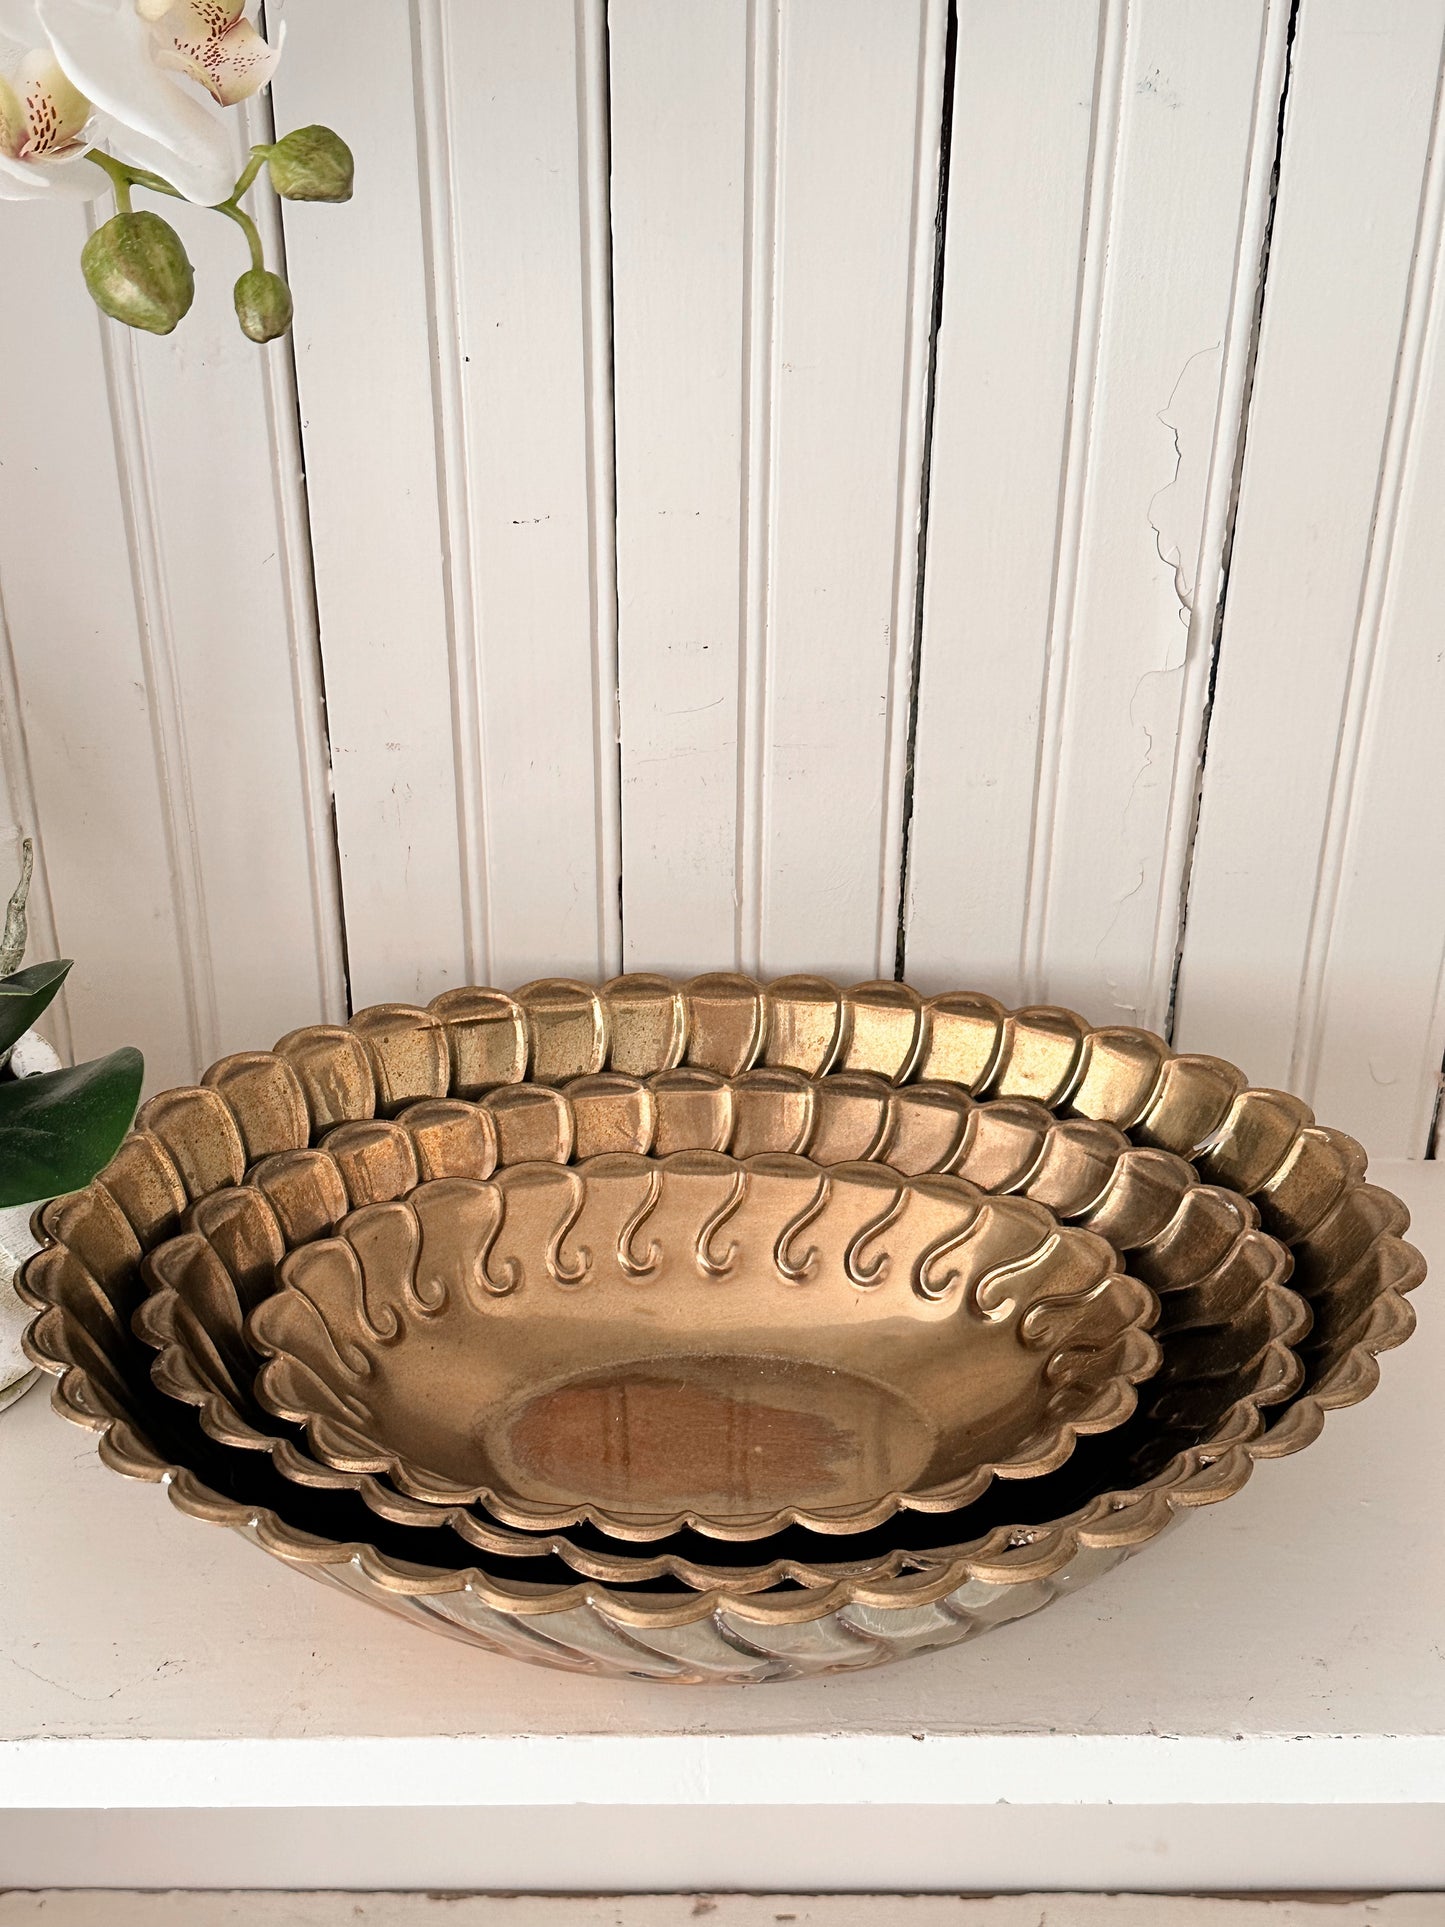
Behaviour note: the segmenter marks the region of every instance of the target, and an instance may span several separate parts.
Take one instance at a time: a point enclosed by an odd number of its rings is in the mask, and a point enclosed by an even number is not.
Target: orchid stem
[[[184,198],[176,188],[159,176],[147,170],[132,167],[96,149],[89,149],[86,157],[102,169],[111,180],[120,212],[131,212],[131,188],[138,187],[174,198]]]
[[[131,212],[131,188],[137,187],[173,198],[185,198],[180,191],[158,174],[121,162],[97,149],[87,151],[87,157],[103,170],[111,180],[120,212]],[[272,151],[269,146],[256,146],[227,199],[214,209],[235,219],[238,202],[257,177]],[[258,244],[253,241],[253,255]]]
[[[105,172],[112,183],[118,210],[126,215],[132,211],[131,192],[133,186],[176,198],[186,198],[162,177],[147,170],[132,167],[97,149],[89,149],[86,156]],[[261,237],[254,221],[237,203],[255,179],[272,151],[267,145],[252,148],[251,155],[227,200],[215,205],[213,211],[223,214],[238,225],[246,236],[253,269],[264,270],[264,251]]]
[[[272,150],[269,145],[257,145],[252,147],[249,160],[236,182],[229,199],[230,204],[237,203],[252,184],[269,157]]]
[[[264,249],[259,232],[253,219],[232,201],[217,205],[215,210],[225,215],[239,225],[246,236],[250,250],[252,270],[264,270]]]
[[[127,170],[134,185],[173,198],[184,198],[179,191],[162,177],[147,170],[131,168]]]
[[[132,174],[124,165],[95,149],[89,149],[86,157],[99,167],[110,179],[118,210],[125,215],[132,212],[131,196]]]
[[[215,210],[235,222],[245,233],[250,251],[252,270],[259,271],[264,269],[264,252],[260,234],[252,217],[238,205],[240,200],[254,181],[271,153],[270,146],[258,145],[253,147],[247,163],[238,177],[229,198],[216,206]]]

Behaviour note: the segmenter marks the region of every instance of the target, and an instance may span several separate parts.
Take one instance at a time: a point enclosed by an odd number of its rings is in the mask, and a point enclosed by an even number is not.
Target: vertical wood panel
[[[911,777],[921,586],[925,477],[931,433],[932,360],[940,254],[943,118],[948,80],[947,9],[941,7],[923,20],[918,100],[913,133],[914,179],[907,270],[906,333],[903,346],[902,411],[897,455],[888,702],[880,854],[880,876],[875,973],[880,977],[895,975],[902,963],[902,891]]]
[[[611,148],[607,0],[574,0],[578,57],[577,99],[583,277],[582,376],[586,414],[587,534],[590,583],[593,784],[597,895],[597,966],[599,973],[616,974],[622,967],[620,686],[618,632],[615,399],[613,388],[612,246],[610,220]]]
[[[1103,8],[1021,9],[1010,0],[962,0],[959,18],[942,304],[938,339],[906,934],[909,978],[940,989],[965,977],[1022,1001],[1020,955],[1037,766],[1037,738],[1079,294],[1080,253],[1098,108],[1095,81],[1102,51]],[[1116,68],[1123,39],[1116,26],[1108,61]]]
[[[0,693],[6,706],[10,805],[43,844],[36,940],[63,946],[78,963],[68,997],[75,1053],[86,1056],[127,1039],[145,1049],[150,1086],[188,1079],[221,1050],[262,1040],[336,1003],[340,932],[313,870],[306,795],[325,778],[299,725],[292,662],[310,640],[297,632],[281,503],[297,479],[278,472],[267,405],[286,378],[236,330],[229,290],[245,258],[229,228],[188,208],[172,210],[197,269],[197,299],[182,332],[162,342],[106,324],[85,303],[73,265],[84,229],[81,209],[8,209],[12,266],[46,299],[9,305],[3,325],[6,360],[27,377],[12,384],[5,417],[0,560],[9,644]]]
[[[266,424],[272,457],[272,487],[279,575],[290,654],[290,678],[300,791],[300,819],[311,889],[311,909],[320,1015],[328,1021],[343,1022],[350,1005],[332,789],[331,759],[318,625],[312,542],[300,429],[294,339],[290,335],[266,356],[263,367]],[[263,193],[254,209],[269,260],[285,264],[279,199]],[[276,138],[270,93],[247,105],[242,124],[244,144]]]
[[[770,736],[768,698],[771,663],[772,573],[776,527],[773,494],[776,460],[780,222],[782,218],[783,28],[781,0],[753,0],[749,7],[744,248],[741,479],[737,798],[734,888],[736,961],[739,968],[760,973]]]
[[[7,814],[0,826],[0,902],[7,902],[21,872],[24,837],[32,837],[33,868],[28,900],[28,946],[25,961],[29,963],[59,956],[59,945],[32,770],[18,680],[3,603],[3,586],[0,582],[0,800]],[[67,1061],[75,1061],[66,989],[62,988],[41,1020],[40,1028]]]
[[[1408,373],[1422,327],[1435,236],[1418,232],[1445,18],[1439,1],[1384,12],[1359,0],[1317,0],[1301,17],[1181,971],[1178,1034],[1184,1044],[1234,1055],[1259,1081],[1310,1085],[1323,1050],[1342,1124],[1359,1115],[1378,1149],[1420,1149],[1420,1063],[1403,1071],[1398,1053],[1424,1048],[1440,953],[1417,921],[1432,922],[1438,887],[1422,886],[1407,853],[1389,842],[1418,795],[1412,775],[1391,768],[1390,742],[1408,742],[1436,699],[1430,627],[1421,623],[1412,555],[1398,566],[1401,599],[1387,603],[1394,510],[1386,483],[1404,461],[1414,389]],[[1380,604],[1391,611],[1379,645],[1399,680],[1369,700]],[[1369,1020],[1348,1018],[1350,996],[1366,995],[1372,972],[1387,1004]],[[1415,541],[1431,522],[1428,478],[1400,526]],[[1375,787],[1351,849],[1347,795],[1362,779]],[[1411,1012],[1389,1049],[1380,1032],[1386,1006]],[[1351,873],[1372,839],[1386,867],[1371,878]],[[1350,929],[1329,967],[1336,897]],[[1420,947],[1396,950],[1387,905]]]
[[[103,327],[119,456],[145,617],[143,631],[153,723],[171,803],[171,851],[183,954],[196,1014],[196,1065],[342,1008],[340,938],[326,797],[325,743],[316,710],[314,622],[297,472],[285,425],[295,406],[288,345],[259,348],[240,335],[230,287],[248,261],[241,235],[201,211],[171,209],[196,267],[197,299],[180,330],[164,341],[111,326]],[[244,158],[243,126],[233,123],[236,166]]]
[[[67,993],[75,1053],[86,1058],[127,1040],[143,1045],[154,1081],[179,1081],[194,1073],[166,842],[165,803],[158,786],[132,576],[96,314],[75,292],[75,262],[85,234],[83,211],[32,204],[6,207],[7,261],[16,286],[58,291],[55,299],[7,302],[0,312],[0,336],[6,365],[26,377],[10,382],[0,429],[0,577],[34,806],[52,896],[57,947],[78,961]]]
[[[1044,782],[1035,826],[1026,945],[1034,992],[1099,1013],[1162,1026],[1170,989],[1179,894],[1168,861],[1171,814],[1182,831],[1179,793],[1192,797],[1214,605],[1192,609],[1193,589],[1218,556],[1201,557],[1210,479],[1232,471],[1236,434],[1225,350],[1242,351],[1255,306],[1257,255],[1240,247],[1257,229],[1240,218],[1249,198],[1268,195],[1287,9],[1250,0],[1142,0],[1131,13],[1095,389],[1078,534],[1069,601],[1056,608],[1052,642],[1063,661],[1045,721]]]
[[[374,0],[326,0],[287,12],[287,49],[272,88],[280,128],[322,121],[354,139],[359,155],[357,197],[348,208],[292,203],[284,211],[288,265],[296,303],[295,336],[353,1000],[425,997],[485,966],[469,953],[465,891],[477,881],[464,863],[457,787],[452,655],[440,512],[418,136],[411,105],[414,74],[410,9]]]
[[[528,6],[425,0],[411,12],[369,3],[345,64],[333,62],[332,8],[316,7],[291,22],[288,55],[275,89],[285,124],[320,119],[345,128],[369,98],[396,99],[398,74],[411,76],[416,111],[365,122],[358,200],[350,211],[287,209],[288,250],[297,291],[300,364],[354,996],[428,995],[467,976],[513,980],[547,970],[604,972],[617,962],[615,687],[603,72],[600,0]]]
[[[161,798],[190,1064],[200,1067],[217,1055],[219,1034],[215,961],[208,919],[196,796],[180,682],[177,629],[161,544],[159,495],[142,373],[142,345],[131,332],[98,324],[131,566],[142,674]]]
[[[776,258],[762,758],[758,791],[743,798],[745,844],[757,851],[757,900],[744,903],[743,959],[770,972],[813,968],[845,974],[891,971],[896,904],[884,901],[896,859],[882,848],[886,822],[898,820],[887,789],[905,774],[888,752],[896,738],[889,706],[900,692],[895,657],[912,647],[911,601],[906,635],[896,635],[897,575],[917,560],[916,494],[910,468],[925,398],[923,357],[913,354],[917,302],[931,307],[932,287],[913,275],[920,235],[935,215],[946,9],[932,1],[880,10],[865,0],[789,0],[780,22]]]
[[[629,966],[701,971],[734,961],[744,398],[745,289],[770,275],[769,181],[756,179],[748,165],[749,8],[739,0],[705,0],[681,9],[670,0],[612,0],[609,5],[620,684],[622,720],[624,928]]]
[[[1359,743],[1346,782],[1337,786],[1325,869],[1334,886],[1316,932],[1314,1021],[1301,1066],[1311,1100],[1325,1117],[1349,1126],[1377,1156],[1421,1156],[1427,1148],[1445,1039],[1442,969],[1445,965],[1445,892],[1440,851],[1445,850],[1445,798],[1439,778],[1440,745],[1445,741],[1445,652],[1440,632],[1439,546],[1445,522],[1445,314],[1442,309],[1441,225],[1445,144],[1437,121],[1424,246],[1419,255],[1391,463],[1388,540],[1377,539],[1364,602],[1357,696]]]
[[[679,966],[822,967],[853,975],[892,969],[914,585],[946,9],[932,0],[892,8],[798,0],[679,9],[621,0],[611,9],[626,921],[629,958]]]
[[[1224,536],[1284,60],[1288,7],[1235,0],[1226,9],[1177,0],[1108,1],[1100,12],[1094,84],[1081,92],[1089,50],[1077,19],[1072,40],[1017,8],[965,16],[994,54],[978,81],[1000,118],[1040,67],[1053,109],[1047,125],[1018,116],[1050,157],[1042,176],[1024,160],[1016,126],[1004,138],[1018,165],[989,192],[999,152],[985,153],[960,116],[961,164],[949,225],[937,401],[910,892],[910,966],[922,980],[971,975],[976,952],[1004,995],[1051,996],[1096,1014],[1164,1021]],[[976,266],[976,246],[1029,315],[1009,338]],[[950,340],[953,270],[965,296]],[[1035,64],[1019,43],[1027,35],[1048,41]],[[1043,263],[1042,300],[1029,304],[1035,261]],[[1077,280],[1060,272],[1073,233]]]
[[[616,967],[615,793],[615,614],[606,277],[606,153],[588,144],[602,107],[601,6],[551,0],[522,9],[501,0],[461,5],[429,2],[421,10],[441,388],[438,395],[449,486],[447,531],[457,651],[479,670],[479,722],[462,763],[481,799],[489,945],[484,968],[497,981],[514,982],[557,970],[593,976]],[[604,266],[600,295],[589,285],[588,264],[600,249]]]

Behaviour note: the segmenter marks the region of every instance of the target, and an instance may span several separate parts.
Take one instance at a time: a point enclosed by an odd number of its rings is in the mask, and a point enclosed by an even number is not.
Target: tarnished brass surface
[[[922,1106],[871,1078],[842,1074],[817,1087],[816,1100],[833,1125],[818,1135],[817,1148],[858,1149],[858,1133],[834,1128],[851,1115],[890,1162],[914,1171],[926,1156],[1050,1202],[1059,1216],[1100,1232],[1161,1295],[1161,1331],[1179,1335],[1149,1393],[1161,1424],[1215,1426],[1235,1398],[1252,1408],[1284,1398],[1297,1386],[1301,1367],[1289,1347],[1308,1315],[1282,1283],[1289,1255],[1256,1228],[1253,1209],[1217,1187],[1199,1187],[1189,1164],[1164,1152],[1135,1148],[1112,1127],[1081,1119],[1059,1120],[1025,1099],[976,1106],[958,1089],[935,1088]],[[819,1585],[842,1573],[883,1576],[884,1564],[841,1536],[808,1551],[806,1532],[789,1534],[790,1555],[743,1567],[719,1568],[716,1553],[692,1557],[682,1542],[648,1559],[593,1537],[584,1545],[554,1533],[543,1544],[476,1509],[452,1507],[442,1516],[371,1475],[339,1473],[310,1456],[293,1432],[256,1406],[252,1385],[261,1363],[245,1332],[246,1313],[274,1290],[289,1226],[299,1241],[337,1224],[349,1195],[329,1151],[271,1157],[254,1167],[251,1186],[211,1194],[187,1215],[197,1234],[167,1240],[144,1261],[151,1293],[135,1315],[135,1330],[159,1349],[152,1376],[165,1391],[197,1406],[207,1433],[221,1443],[268,1452],[286,1477],[312,1486],[354,1485],[377,1514],[397,1525],[449,1526],[472,1547],[510,1557],[553,1551],[576,1571],[624,1585],[668,1575],[695,1587],[758,1590],[788,1577]],[[463,1100],[423,1101],[386,1127],[434,1178],[491,1171],[498,1137],[485,1113],[525,1094],[511,1086],[474,1106]],[[797,1141],[796,1097],[815,1095],[809,1082],[787,1073],[744,1073],[728,1086],[706,1073],[713,1103],[737,1121],[737,1139],[759,1154]],[[599,1082],[608,1081],[607,1104],[646,1115],[652,1100],[639,1081],[583,1079],[544,1099],[555,1162],[596,1145],[585,1122]],[[717,1115],[688,1105],[697,1142],[717,1142]],[[368,1146],[390,1170],[409,1160],[372,1134]],[[332,1151],[375,1126],[339,1126],[326,1140]],[[938,1555],[914,1543],[898,1559],[935,1564]],[[544,1140],[529,1128],[512,1147],[535,1152]],[[1122,1459],[1102,1475],[1105,1485],[1128,1479]],[[368,1177],[352,1165],[352,1184],[370,1195]],[[971,1528],[961,1516],[952,1537]]]
[[[1326,1408],[1363,1398],[1377,1378],[1374,1355],[1407,1337],[1412,1323],[1404,1297],[1424,1268],[1400,1235],[1408,1219],[1398,1200],[1363,1182],[1364,1154],[1343,1135],[1317,1127],[1297,1099],[1255,1090],[1220,1060],[1173,1056],[1157,1037],[1124,1028],[1091,1030],[1068,1011],[1003,1012],[991,999],[964,992],[925,1001],[893,983],[842,993],[814,979],[760,987],[730,976],[678,986],[657,978],[625,978],[601,989],[548,983],[521,993],[453,992],[430,1012],[380,1011],[340,1033],[299,1033],[257,1067],[243,1092],[232,1059],[209,1076],[206,1097],[236,1091],[220,1112],[184,1092],[156,1102],[101,1181],[40,1215],[52,1246],[30,1262],[24,1287],[40,1311],[29,1338],[32,1357],[58,1375],[57,1407],[100,1432],[107,1462],[140,1478],[166,1478],[178,1506],[229,1524],[297,1565],[489,1647],[580,1669],[683,1679],[765,1679],[862,1665],[959,1639],[1048,1602],[1157,1534],[1180,1507],[1219,1499],[1242,1484],[1254,1459],[1297,1449],[1315,1435]],[[1098,1118],[1171,1155],[1197,1158],[1202,1176],[1252,1199],[1266,1228],[1290,1244],[1315,1325],[1301,1346],[1305,1382],[1295,1398],[1207,1437],[1162,1425],[1157,1463],[1139,1412],[1118,1434],[1083,1442],[1060,1472],[1003,1489],[1055,1507],[1034,1525],[989,1524],[943,1564],[905,1572],[909,1551],[889,1555],[891,1575],[771,1588],[757,1595],[555,1585],[551,1560],[534,1585],[517,1559],[504,1582],[490,1567],[455,1565],[454,1534],[389,1536],[387,1524],[346,1492],[310,1492],[279,1475],[262,1454],[218,1448],[188,1411],[152,1390],[128,1321],[141,1295],[140,1260],[210,1188],[237,1183],[255,1157],[301,1150],[294,1098],[299,1088],[313,1139],[331,1122],[352,1122],[375,1138],[352,1156],[359,1205],[369,1180],[403,1189],[398,1141],[364,1119],[437,1097],[439,1048],[416,1033],[443,1032],[452,1095],[476,1095],[502,1085],[692,1067],[728,1078],[751,1066],[955,1083],[980,1096],[1032,1097],[1060,1114]],[[1109,1469],[1130,1468],[1129,1486],[1095,1484]],[[899,1534],[914,1516],[900,1514],[883,1532]],[[1176,1348],[1166,1329],[1163,1382]]]
[[[627,1540],[656,1539],[689,1526],[718,1539],[754,1539],[797,1523],[828,1533],[875,1527],[899,1508],[946,1512],[979,1497],[992,1476],[1035,1477],[1062,1465],[1078,1434],[1107,1431],[1134,1410],[1134,1384],[1157,1367],[1154,1295],[1095,1233],[1061,1228],[1043,1205],[986,1195],[956,1176],[906,1177],[875,1163],[820,1167],[797,1155],[680,1151],[662,1159],[612,1152],[572,1166],[524,1162],[489,1180],[450,1177],[348,1215],[335,1236],[295,1249],[280,1266],[281,1289],[252,1312],[249,1334],[270,1359],[256,1387],[274,1415],[305,1425],[316,1456],[339,1469],[387,1474],[408,1495],[446,1505],[481,1503],[507,1524],[536,1529],[589,1521]]]

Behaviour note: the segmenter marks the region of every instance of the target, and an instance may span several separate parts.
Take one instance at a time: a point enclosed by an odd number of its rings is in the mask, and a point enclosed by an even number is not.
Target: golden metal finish
[[[961,992],[925,1001],[893,983],[841,993],[815,979],[760,986],[726,975],[679,986],[657,978],[624,978],[602,988],[549,983],[518,993],[452,992],[428,1012],[375,1011],[342,1032],[297,1032],[260,1066],[243,1094],[233,1059],[208,1076],[206,1091],[158,1100],[97,1184],[39,1214],[52,1245],[29,1263],[22,1287],[40,1312],[27,1339],[33,1359],[58,1375],[58,1409],[99,1431],[106,1462],[141,1478],[167,1478],[172,1500],[359,1594],[493,1648],[585,1670],[682,1679],[758,1679],[854,1667],[956,1640],[1046,1603],[1157,1534],[1181,1507],[1220,1499],[1243,1483],[1254,1459],[1299,1449],[1316,1434],[1326,1409],[1363,1398],[1376,1382],[1375,1354],[1406,1338],[1413,1324],[1405,1298],[1424,1266],[1400,1236],[1408,1217],[1399,1201],[1363,1182],[1364,1154],[1343,1135],[1317,1127],[1297,1099],[1247,1089],[1240,1073],[1216,1059],[1176,1056],[1148,1032],[1089,1028],[1068,1011],[1004,1012],[989,998]],[[862,1070],[896,1083],[943,1080],[985,1097],[1023,1097],[1121,1129],[1137,1144],[1198,1161],[1202,1177],[1252,1200],[1265,1227],[1293,1247],[1297,1283],[1315,1310],[1299,1395],[1274,1407],[1187,1443],[1188,1427],[1160,1432],[1161,1465],[1137,1417],[1115,1435],[1084,1441],[1061,1471],[1005,1490],[1055,1508],[1032,1526],[989,1525],[944,1565],[906,1573],[897,1554],[890,1576],[770,1589],[757,1595],[555,1586],[551,1560],[533,1587],[519,1559],[505,1582],[488,1568],[449,1565],[451,1533],[404,1535],[402,1543],[351,1494],[307,1491],[280,1476],[262,1455],[215,1446],[185,1408],[155,1394],[128,1321],[142,1295],[141,1254],[181,1228],[181,1215],[210,1189],[236,1183],[255,1157],[303,1149],[294,1097],[299,1088],[313,1141],[330,1123],[357,1122],[440,1096],[438,1030],[445,1044],[451,1096],[476,1096],[496,1086],[693,1067],[727,1079],[754,1065],[817,1074]],[[385,1133],[351,1156],[357,1180],[396,1184],[397,1141]],[[1109,1487],[1108,1468],[1128,1471],[1128,1485]],[[1164,1380],[1176,1349],[1166,1330]]]
[[[1078,1119],[1061,1121],[1024,1099],[977,1106],[959,1090],[935,1089],[924,1110],[876,1080],[841,1074],[816,1090],[826,1116],[858,1116],[858,1099],[866,1096],[868,1141],[887,1142],[889,1162],[912,1168],[926,1152],[1034,1197],[1048,1196],[1059,1215],[1098,1230],[1161,1295],[1160,1332],[1181,1334],[1150,1390],[1161,1424],[1214,1424],[1233,1398],[1252,1408],[1287,1396],[1298,1384],[1300,1367],[1289,1345],[1308,1319],[1298,1299],[1278,1281],[1288,1272],[1288,1253],[1254,1228],[1255,1212],[1228,1193],[1197,1185],[1190,1165],[1163,1152],[1135,1149],[1112,1127]],[[288,1239],[282,1216],[303,1239],[332,1228],[347,1208],[347,1192],[330,1152],[312,1151],[271,1157],[254,1167],[251,1186],[212,1194],[188,1214],[198,1234],[165,1241],[144,1262],[152,1293],[135,1314],[135,1330],[161,1352],[151,1370],[158,1386],[200,1409],[201,1423],[217,1442],[268,1452],[286,1477],[312,1486],[354,1485],[377,1514],[397,1525],[449,1526],[472,1547],[513,1558],[549,1550],[578,1572],[624,1585],[669,1575],[693,1587],[756,1591],[787,1578],[821,1585],[840,1575],[883,1577],[902,1563],[936,1563],[936,1555],[915,1544],[888,1564],[873,1558],[840,1560],[853,1541],[824,1541],[806,1554],[807,1534],[790,1534],[791,1556],[737,1569],[671,1549],[652,1559],[555,1534],[543,1544],[462,1506],[438,1513],[369,1476],[340,1474],[311,1457],[253,1401],[252,1384],[261,1363],[244,1330],[247,1311],[272,1293]],[[403,1167],[412,1155],[437,1178],[491,1170],[496,1138],[483,1112],[524,1094],[512,1086],[474,1106],[454,1099],[410,1106],[387,1131],[412,1143],[404,1157],[369,1125],[339,1126],[326,1140],[332,1152],[363,1131],[387,1168]],[[795,1093],[764,1071],[724,1083],[701,1072],[748,1144],[766,1151],[795,1140]],[[583,1079],[546,1098],[556,1162],[593,1143],[584,1123],[601,1080]],[[633,1115],[649,1112],[649,1090],[619,1074],[608,1095]],[[703,1111],[693,1121],[704,1143],[716,1142],[716,1115]],[[371,1195],[368,1174],[353,1167],[352,1181]],[[1127,1478],[1124,1468],[1110,1465],[1106,1485]],[[1186,1398],[1181,1386],[1192,1373],[1201,1381]],[[529,1131],[520,1142],[532,1151],[541,1141]],[[879,1134],[879,1115],[896,1127]],[[674,1074],[649,1080],[654,1091]]]
[[[979,1497],[994,1475],[1028,1479],[1060,1466],[1079,1435],[1112,1429],[1135,1408],[1134,1385],[1158,1366],[1153,1292],[1119,1272],[1112,1247],[1090,1232],[1062,1229],[1042,1205],[988,1197],[958,1177],[905,1178],[875,1163],[819,1167],[801,1156],[682,1151],[661,1159],[614,1152],[569,1167],[524,1162],[490,1180],[443,1178],[344,1218],[336,1236],[294,1250],[279,1267],[283,1288],[251,1313],[250,1336],[271,1359],[256,1382],[259,1399],[275,1416],[305,1425],[315,1455],[336,1469],[387,1474],[406,1494],[442,1505],[482,1504],[508,1525],[539,1530],[588,1521],[626,1540],[654,1540],[689,1526],[718,1539],[753,1540],[795,1523],[832,1534],[875,1527],[899,1509],[948,1512]]]

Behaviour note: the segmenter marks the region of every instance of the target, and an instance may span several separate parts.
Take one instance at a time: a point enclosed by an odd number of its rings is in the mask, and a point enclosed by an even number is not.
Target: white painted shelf
[[[697,1689],[585,1680],[488,1657],[427,1635],[305,1581],[101,1468],[91,1443],[32,1396],[0,1421],[0,1885],[627,1889],[1391,1888],[1445,1886],[1445,1324],[1430,1280],[1418,1292],[1419,1335],[1384,1363],[1384,1387],[1301,1456],[1259,1469],[1249,1487],[1078,1597],[973,1645],[851,1678],[746,1689]],[[1445,1264],[1445,1166],[1393,1164],[1374,1173],[1408,1199],[1425,1253]]]
[[[1256,1899],[1186,1897],[1163,1902],[1155,1896],[1043,1894],[990,1897],[863,1895],[802,1896],[796,1895],[460,1896],[423,1893],[174,1892],[51,1892],[0,1893],[0,1927],[681,1927],[684,1922],[705,1919],[708,1927],[994,1927],[1155,1927],[1443,1927],[1445,1895],[1416,1893],[1342,1900],[1339,1896]]]

